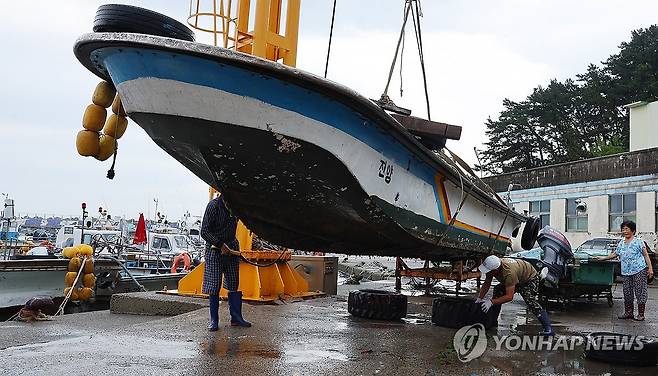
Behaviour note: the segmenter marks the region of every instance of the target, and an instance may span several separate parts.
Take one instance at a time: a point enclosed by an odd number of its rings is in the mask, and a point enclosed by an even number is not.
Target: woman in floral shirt
[[[653,278],[653,272],[647,250],[643,240],[635,238],[636,224],[632,221],[624,221],[621,225],[621,231],[624,238],[618,244],[616,250],[607,256],[598,257],[599,260],[609,260],[619,257],[621,264],[621,273],[623,277],[623,289],[625,310],[623,314],[617,317],[621,319],[634,319],[638,321],[644,321],[645,307],[648,295],[648,278]],[[638,310],[638,316],[634,318],[634,295],[637,300]]]

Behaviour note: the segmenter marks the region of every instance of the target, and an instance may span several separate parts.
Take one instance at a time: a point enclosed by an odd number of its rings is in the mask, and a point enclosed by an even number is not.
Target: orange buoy
[[[64,290],[64,296],[66,297],[71,289],[73,290],[69,299],[72,301],[78,301],[79,299],[78,293],[79,289],[74,287],[66,287]]]
[[[72,257],[69,262],[68,269],[69,272],[75,272],[79,271],[81,263],[81,259],[78,257]]]
[[[89,274],[84,274],[83,279],[83,286],[89,288],[93,288],[96,282],[96,276],[92,273],[87,273]],[[86,263],[85,266],[86,268]]]
[[[98,133],[94,131],[83,130],[78,133],[76,139],[76,146],[78,153],[82,156],[94,156],[98,153],[100,148],[99,135]]]
[[[65,286],[68,287],[72,287],[74,283],[78,273],[76,272],[67,272],[65,276]]]
[[[78,251],[77,252],[77,247],[65,247],[62,252],[62,256],[65,258],[72,258],[76,256]]]
[[[95,104],[91,104],[87,106],[83,116],[82,124],[85,129],[98,132],[102,129],[105,123],[107,112],[105,108]]]
[[[89,256],[89,257],[93,256],[93,249],[90,245],[86,244],[81,244],[77,246],[78,252],[81,256]]]
[[[93,258],[89,257],[86,261],[84,265],[83,271],[85,274],[89,274],[94,272],[94,262]]]
[[[80,289],[78,293],[79,299],[81,301],[86,301],[90,299],[93,293],[93,291],[92,289],[87,287],[84,287]]]
[[[114,114],[113,114],[108,117],[105,123],[103,130],[103,134],[109,135],[117,139],[121,138],[125,132],[127,128],[128,122],[126,117]]]
[[[99,146],[99,151],[95,158],[100,161],[104,161],[111,157],[114,153],[116,140],[113,137],[106,134],[100,135]]]
[[[105,81],[101,81],[96,87],[92,96],[92,102],[97,105],[101,106],[105,108],[109,107],[112,103],[116,93],[116,89],[112,84]]]
[[[121,116],[125,116],[127,115],[124,108],[119,95],[117,94],[114,99],[113,103],[112,104],[112,111],[113,113]]]

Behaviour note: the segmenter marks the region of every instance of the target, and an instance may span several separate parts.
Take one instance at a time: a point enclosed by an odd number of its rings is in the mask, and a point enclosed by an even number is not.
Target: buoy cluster
[[[82,156],[91,156],[103,162],[113,155],[117,144],[117,140],[121,138],[126,131],[128,122],[121,100],[115,88],[112,84],[102,80],[96,87],[92,96],[92,104],[88,105],[84,113],[82,123],[84,129],[77,133],[76,144],[78,153]],[[107,118],[107,108],[111,106],[112,114]]]
[[[62,252],[63,257],[70,259],[68,266],[68,271],[65,276],[65,284],[64,295],[65,297],[70,295],[69,300],[74,301],[86,301],[90,299],[93,294],[93,288],[95,287],[96,277],[94,274],[94,268],[93,251],[92,247],[86,244],[81,244],[74,247],[65,247]],[[81,282],[82,287],[77,287],[76,278]],[[77,277],[82,273],[81,278]]]

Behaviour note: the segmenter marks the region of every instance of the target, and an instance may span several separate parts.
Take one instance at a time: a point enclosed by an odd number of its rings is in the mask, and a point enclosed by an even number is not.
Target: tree
[[[475,168],[492,173],[502,173],[623,152],[628,150],[629,136],[627,113],[623,105],[641,100],[653,101],[658,99],[658,26],[653,25],[649,28],[632,31],[630,42],[621,42],[619,52],[610,56],[600,67],[590,63],[585,73],[577,75],[575,80],[568,79],[563,82],[552,80],[547,87],[537,86],[524,101],[516,102],[507,99],[503,101],[503,109],[496,120],[489,118],[486,122],[488,140],[480,152],[482,163]]]

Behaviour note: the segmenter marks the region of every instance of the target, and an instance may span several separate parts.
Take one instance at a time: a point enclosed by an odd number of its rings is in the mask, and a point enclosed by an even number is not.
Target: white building
[[[509,184],[514,184],[515,189],[510,192],[510,202],[516,211],[540,217],[543,225],[549,224],[565,234],[574,248],[590,238],[619,236],[621,221],[632,220],[637,223],[637,235],[647,241],[654,250],[657,244],[656,233],[658,229],[658,102],[637,102],[626,106],[630,112],[630,151],[626,153],[548,166],[484,178],[501,196],[506,197]]]

